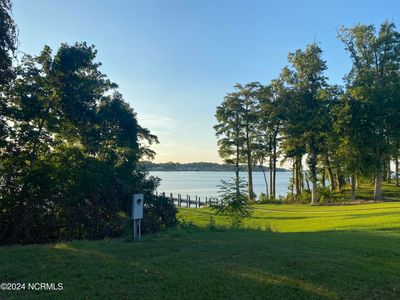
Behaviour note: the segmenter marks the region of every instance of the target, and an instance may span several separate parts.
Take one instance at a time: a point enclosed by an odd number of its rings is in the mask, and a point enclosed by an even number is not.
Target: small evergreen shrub
[[[216,214],[225,215],[229,216],[231,219],[231,223],[233,227],[238,227],[242,224],[242,220],[244,217],[248,217],[253,213],[253,209],[248,201],[248,197],[246,193],[246,184],[241,178],[237,184],[235,177],[227,181],[221,179],[221,185],[218,186],[220,190],[218,191],[220,203],[213,208],[216,210]]]

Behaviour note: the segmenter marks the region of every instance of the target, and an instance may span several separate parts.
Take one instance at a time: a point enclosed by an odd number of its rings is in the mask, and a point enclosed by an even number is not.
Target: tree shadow
[[[398,299],[400,295],[400,248],[400,228],[382,228],[381,232],[359,231],[335,231],[283,233],[246,229],[210,231],[203,229],[186,231],[177,229],[144,237],[142,242],[127,242],[121,239],[97,241],[80,241],[58,244],[51,247],[45,245],[21,247],[16,250],[2,249],[0,256],[3,281],[16,280],[31,280],[63,282],[66,289],[61,293],[67,298],[92,298],[97,296],[101,298],[123,298],[152,299],[156,298],[197,299],[213,298],[296,299]],[[38,296],[52,295],[41,291]]]

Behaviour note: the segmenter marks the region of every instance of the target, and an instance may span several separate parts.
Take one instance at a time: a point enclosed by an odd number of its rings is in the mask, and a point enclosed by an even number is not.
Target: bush
[[[147,195],[144,201],[144,217],[142,221],[142,232],[147,233],[156,232],[176,225],[178,222],[176,214],[177,214],[177,209],[175,205],[172,200],[168,198],[163,196]]]
[[[246,192],[246,183],[242,180],[239,181],[239,190],[237,190],[236,184],[236,180],[237,179],[233,178],[227,181],[221,180],[219,195],[220,204],[214,207],[217,214],[230,216],[231,220],[232,227],[239,227],[242,223],[242,219],[249,216],[253,213],[253,209],[250,205]]]
[[[319,187],[317,190],[318,201],[319,203],[334,202],[335,200],[333,194],[328,187]]]
[[[266,194],[262,193],[261,192],[258,199],[258,203],[268,203],[268,196],[267,198]]]
[[[308,204],[310,203],[311,199],[311,193],[308,191],[306,190],[299,194],[300,195],[288,194],[285,199],[284,197],[284,202],[289,204],[293,203]]]

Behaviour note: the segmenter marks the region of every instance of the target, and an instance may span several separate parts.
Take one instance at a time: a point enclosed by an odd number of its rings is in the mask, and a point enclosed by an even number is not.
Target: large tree
[[[84,43],[77,43],[73,45],[62,44],[54,56],[48,46],[37,56],[26,56],[21,59],[21,63],[15,70],[16,78],[7,94],[9,105],[8,117],[12,128],[7,137],[7,145],[3,150],[0,172],[0,243],[31,242],[49,241],[66,238],[97,238],[105,236],[112,225],[117,223],[121,211],[128,211],[126,206],[132,193],[145,191],[154,186],[137,167],[138,160],[145,155],[155,155],[148,147],[149,143],[157,142],[157,138],[138,124],[135,112],[116,90],[117,85],[112,83],[99,69],[100,65],[96,60],[96,49]]]
[[[270,85],[260,88],[259,92],[256,113],[257,111],[257,125],[255,129],[257,138],[255,156],[261,164],[267,157],[269,161],[269,194],[271,199],[275,199],[276,195],[276,174],[278,157],[279,139],[279,134],[281,129],[282,119],[282,105],[286,96],[286,90],[281,81],[275,79]]]
[[[304,146],[307,153],[307,158],[309,177],[312,183],[311,202],[316,204],[317,200],[317,160],[320,150],[325,122],[326,112],[324,103],[325,97],[324,91],[327,86],[326,77],[323,72],[327,69],[326,62],[321,58],[322,52],[321,48],[315,44],[310,44],[304,51],[299,49],[287,56],[291,67],[283,70],[283,76],[286,80],[286,84],[291,90],[290,102],[287,107],[288,110],[285,115],[287,119],[286,124],[291,135],[300,141]]]
[[[374,196],[376,200],[381,200],[382,196],[381,185],[385,160],[390,157],[392,138],[394,134],[398,129],[395,125],[396,116],[398,117],[399,106],[398,87],[399,80],[400,46],[400,34],[397,32],[394,23],[386,22],[381,25],[378,33],[373,25],[357,25],[351,28],[342,28],[339,33],[339,37],[344,44],[353,62],[352,69],[348,75],[346,84],[349,93],[352,98],[359,102],[366,121],[365,127],[361,129],[369,132],[369,142],[362,148],[374,154],[375,160],[375,175]]]
[[[241,120],[244,137],[244,141],[243,154],[247,167],[247,171],[248,193],[249,200],[254,200],[255,194],[253,188],[253,166],[255,162],[253,155],[255,151],[255,145],[256,141],[255,132],[257,121],[257,99],[259,95],[259,90],[261,86],[259,82],[252,82],[244,85],[238,84],[235,85],[241,102],[241,109],[239,117]]]
[[[256,149],[255,144],[256,139],[255,135],[255,131],[257,119],[256,106],[256,100],[259,93],[260,83],[253,82],[245,85],[235,84],[236,92],[227,95],[221,105],[217,107],[216,116],[218,123],[214,128],[218,137],[219,153],[226,163],[235,164],[236,168],[235,175],[236,173],[237,191],[239,191],[239,166],[242,161],[247,165],[248,185],[248,198],[253,201],[254,197],[252,173],[254,161],[253,155]]]
[[[12,18],[11,13],[11,0],[0,0],[0,85],[7,83],[12,75],[12,58],[17,46],[17,31],[16,26]]]
[[[214,126],[218,140],[219,154],[225,163],[235,165],[235,173],[236,191],[238,195],[240,192],[240,174],[239,176],[242,149],[244,144],[245,139],[243,133],[242,119],[241,118],[243,108],[240,97],[238,93],[228,93],[225,97],[223,102],[217,108],[216,114],[215,114],[218,124]]]
[[[13,72],[12,65],[13,57],[17,48],[17,30],[11,14],[11,0],[0,0],[0,156],[2,152],[2,148],[6,146],[6,137],[10,129],[7,120],[7,115],[9,114],[8,107],[8,100],[5,94],[10,84],[13,77]]]

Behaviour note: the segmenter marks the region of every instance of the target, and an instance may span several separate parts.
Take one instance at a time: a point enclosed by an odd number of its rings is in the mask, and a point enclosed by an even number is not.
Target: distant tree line
[[[142,161],[138,164],[144,168],[149,171],[203,171],[226,172],[230,172],[235,170],[233,166],[229,164],[222,164],[206,162],[179,163],[177,162],[156,163],[149,161]],[[261,166],[255,166],[253,171],[263,171]],[[245,171],[247,166],[241,165],[239,167],[241,171]],[[284,172],[288,170],[281,168],[277,168],[277,172]]]
[[[239,186],[240,164],[247,164],[248,194],[250,199],[254,198],[252,178],[253,166],[266,164],[271,171],[269,175],[269,197],[275,199],[276,165],[281,158],[292,165],[292,176],[289,196],[296,199],[309,192],[311,203],[318,202],[318,190],[324,188],[327,180],[331,191],[340,190],[346,184],[351,184],[351,198],[355,198],[358,183],[363,180],[374,183],[374,196],[377,201],[382,199],[382,180],[391,180],[391,166],[394,161],[395,184],[399,186],[400,125],[400,35],[393,23],[385,21],[377,32],[373,25],[359,25],[349,28],[342,27],[338,32],[338,37],[342,42],[352,62],[352,68],[345,77],[343,86],[329,85],[325,73],[328,64],[322,58],[322,50],[316,43],[308,45],[305,50],[298,50],[288,55],[288,66],[284,67],[278,77],[265,86],[257,82],[235,85],[235,91],[227,94],[216,112],[217,124],[215,128],[218,139],[219,153],[226,163],[235,166],[236,180]],[[302,163],[306,162],[307,169]]]
[[[15,58],[17,47],[17,29],[11,17],[11,4],[9,0],[0,0],[0,244],[11,243],[34,243],[70,239],[111,237],[121,234],[126,219],[130,211],[130,200],[133,193],[138,192],[144,193],[148,206],[144,209],[151,214],[144,227],[151,231],[176,222],[173,203],[162,203],[151,194],[160,182],[157,178],[147,176],[148,172],[138,167],[138,160],[151,157],[155,154],[149,147],[152,143],[158,143],[157,137],[138,124],[136,114],[117,90],[117,85],[109,80],[100,70],[101,64],[96,61],[97,50],[85,43],[63,44],[54,52],[46,45],[38,55],[23,55],[16,63]],[[165,223],[159,207],[171,207],[169,218]]]

